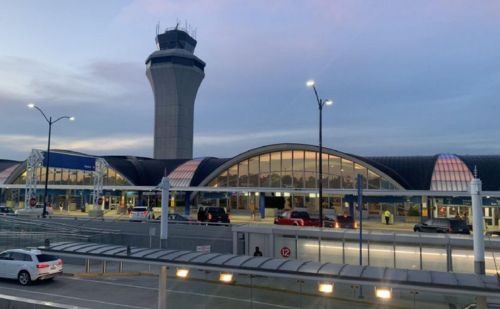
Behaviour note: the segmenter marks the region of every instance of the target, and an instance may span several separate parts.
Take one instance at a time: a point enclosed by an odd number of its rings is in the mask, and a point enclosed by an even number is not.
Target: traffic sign
[[[281,248],[280,252],[281,256],[286,258],[290,257],[291,253],[291,252],[290,248],[289,248],[285,246],[286,247]]]
[[[34,197],[32,197],[29,202],[29,203],[31,207],[35,207],[37,203],[37,199]]]

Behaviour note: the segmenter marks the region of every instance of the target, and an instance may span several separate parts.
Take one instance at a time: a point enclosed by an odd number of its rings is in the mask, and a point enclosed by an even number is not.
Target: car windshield
[[[310,217],[308,213],[304,211],[296,211],[292,213],[292,218],[309,219]]]
[[[450,220],[450,223],[452,227],[459,228],[466,228],[467,226],[466,222],[463,220]]]
[[[135,207],[131,210],[137,212],[143,212],[147,210],[147,208],[145,207]]]
[[[50,255],[44,254],[38,254],[40,255],[36,255],[39,262],[46,262],[55,261],[59,258],[58,257]]]
[[[220,214],[224,214],[225,212],[223,208],[210,208],[209,207],[208,212],[213,213]]]
[[[352,221],[354,221],[353,217],[349,216],[338,216],[337,219],[340,223],[354,222]]]

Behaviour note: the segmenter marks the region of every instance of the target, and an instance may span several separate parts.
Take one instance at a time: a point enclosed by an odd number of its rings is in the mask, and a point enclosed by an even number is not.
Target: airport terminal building
[[[156,188],[164,175],[168,177],[171,187],[170,205],[187,214],[201,205],[213,205],[225,207],[230,211],[273,217],[280,209],[306,208],[313,214],[319,211],[318,184],[318,146],[288,143],[268,145],[249,150],[230,158],[192,158],[193,140],[194,105],[198,89],[205,76],[205,63],[193,53],[198,42],[187,32],[177,26],[156,36],[157,49],[145,61],[146,73],[154,95],[154,158],[127,156],[97,156],[62,150],[51,152],[48,173],[48,196],[51,205],[70,211],[88,211],[91,206],[124,213],[129,206],[142,205],[153,207],[160,206],[160,195]],[[500,156],[474,156],[450,154],[438,154],[431,156],[406,156],[366,157],[324,148],[322,159],[323,208],[338,214],[346,212],[354,214],[357,201],[358,175],[362,176],[364,216],[378,217],[387,209],[400,220],[419,220],[423,217],[441,217],[470,216],[470,197],[468,186],[475,169],[483,183],[485,220],[488,225],[499,225],[500,212],[497,207],[500,196]],[[34,150],[25,161],[0,160],[0,203],[13,207],[24,207],[30,202],[42,202],[46,176],[43,150]]]
[[[311,213],[317,213],[319,208],[318,193],[318,146],[287,143],[269,145],[249,150],[230,158],[161,159],[127,156],[95,156],[67,151],[56,151],[51,157],[48,180],[49,186],[49,200],[52,206],[60,206],[67,210],[88,210],[92,203],[94,171],[57,164],[58,153],[61,158],[72,156],[103,159],[105,166],[101,207],[104,211],[114,209],[124,211],[128,206],[141,205],[159,208],[161,196],[156,188],[164,174],[168,176],[172,190],[170,206],[186,213],[196,210],[199,205],[214,205],[225,207],[232,212],[273,216],[276,211],[298,207],[308,208]],[[500,196],[500,156],[463,156],[451,154],[439,154],[432,156],[414,156],[364,157],[324,148],[323,153],[323,207],[339,213],[355,211],[357,200],[357,175],[362,174],[364,216],[379,217],[387,208],[400,220],[418,219],[425,217],[441,217],[470,216],[470,201],[468,185],[476,168],[478,176],[483,182],[485,220],[488,225],[498,225],[500,214],[497,207]],[[1,203],[13,207],[24,207],[26,190],[28,161],[0,160],[0,173]],[[38,185],[36,195],[39,202],[43,202],[43,186],[45,182],[45,168],[42,161],[35,171]]]

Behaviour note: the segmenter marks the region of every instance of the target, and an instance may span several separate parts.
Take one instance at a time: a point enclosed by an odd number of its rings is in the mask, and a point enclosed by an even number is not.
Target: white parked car
[[[152,218],[152,212],[149,211],[147,207],[143,206],[135,206],[131,211],[129,218],[130,221],[146,221]]]
[[[60,258],[50,255],[44,254],[38,250],[11,249],[0,253],[0,277],[4,278],[15,279],[22,285],[27,285],[36,280],[45,280],[54,278],[57,275],[62,273],[63,269],[63,262]]]
[[[43,210],[43,204],[38,204],[34,207],[22,208],[16,210],[15,213],[15,214],[19,215],[34,216],[42,216]],[[49,216],[53,214],[53,210],[52,207],[47,206],[46,210]]]

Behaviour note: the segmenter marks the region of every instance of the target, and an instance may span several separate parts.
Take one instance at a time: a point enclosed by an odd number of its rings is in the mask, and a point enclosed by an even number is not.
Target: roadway
[[[125,309],[131,308],[136,309],[157,308],[157,290],[158,282],[156,276],[107,277],[86,278],[80,277],[61,276],[52,281],[36,283],[26,287],[19,286],[15,281],[5,280],[0,280],[0,289],[3,294],[41,301],[45,301],[87,308]],[[271,309],[280,308],[343,308],[347,309],[356,308],[387,308],[364,302],[342,300],[316,295],[300,295],[296,293],[254,289],[236,284],[230,285],[225,285],[200,281],[186,281],[169,278],[167,288],[167,302],[168,308],[241,308]]]

